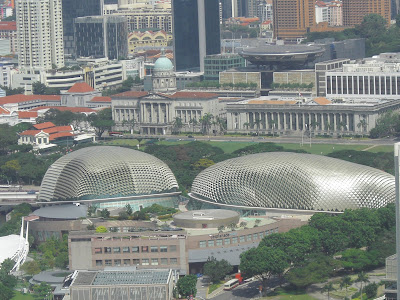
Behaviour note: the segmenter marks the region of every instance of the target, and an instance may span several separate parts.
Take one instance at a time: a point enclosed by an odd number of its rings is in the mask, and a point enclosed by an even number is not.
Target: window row
[[[94,253],[97,254],[107,253],[108,254],[115,253],[113,254],[126,253],[146,253],[153,252],[151,253],[164,252],[176,252],[177,248],[176,245],[171,245],[169,246],[137,246],[131,247],[127,246],[123,247],[98,247],[94,248]]]
[[[118,259],[110,260],[112,259],[100,260],[96,260],[96,266],[123,266],[140,265],[145,266],[150,265],[154,266],[163,265],[177,265],[178,261],[177,258],[152,258],[148,259]]]
[[[199,241],[199,247],[202,248],[219,246],[226,245],[255,241],[257,240],[261,240],[263,237],[273,233],[278,233],[278,228],[273,228],[275,229],[268,230],[264,232],[255,233],[246,235],[244,235],[237,237],[238,236],[228,238],[211,240],[205,241]]]

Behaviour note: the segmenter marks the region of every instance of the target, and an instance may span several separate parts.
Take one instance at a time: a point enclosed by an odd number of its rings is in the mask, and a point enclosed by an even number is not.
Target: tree
[[[258,137],[259,133],[261,121],[259,118],[257,118],[254,120],[254,124],[256,125],[256,133]]]
[[[322,289],[322,293],[323,293],[327,292],[328,296],[328,300],[330,299],[330,292],[335,290],[333,286],[333,284],[334,283],[330,282],[326,284],[325,284],[323,288]]]
[[[16,133],[11,126],[10,126],[6,124],[0,124],[0,155],[7,154],[9,147],[13,145],[17,145],[18,139],[18,137]]]
[[[202,127],[202,132],[205,136],[205,134],[209,134],[209,130],[212,123],[213,115],[209,113],[207,113],[203,115],[204,116],[200,118],[200,122]]]
[[[197,169],[203,170],[215,164],[214,161],[211,160],[207,158],[201,158],[201,159],[193,164],[193,167]]]
[[[21,167],[18,160],[9,160],[2,166],[1,167],[1,171],[8,177],[10,181],[18,182],[18,172],[21,168]]]
[[[378,285],[376,283],[372,283],[365,286],[365,292],[368,299],[374,299],[377,295]]]
[[[225,227],[224,225],[220,225],[217,230],[219,231],[217,232],[224,232],[222,231],[226,228]]]
[[[370,14],[365,16],[364,17],[363,21],[358,27],[357,25],[357,29],[360,33],[362,37],[371,39],[375,39],[381,36],[386,32],[387,22],[381,15],[377,14]]]
[[[363,138],[363,135],[367,128],[368,123],[366,122],[365,118],[363,119],[361,119],[359,123],[357,125],[358,128],[361,128],[361,133]]]
[[[239,227],[245,228],[247,226],[247,222],[243,221],[241,221],[239,225]]]
[[[96,228],[96,232],[99,233],[103,233],[108,232],[107,228],[104,226],[99,226]]]
[[[226,275],[232,272],[233,268],[231,264],[227,261],[223,259],[219,261],[217,260],[213,257],[212,257],[207,260],[203,267],[203,271],[204,275],[207,275],[213,283],[217,283],[221,281]]]
[[[110,213],[108,209],[106,208],[100,211],[100,216],[103,218],[108,218],[110,217]]]
[[[340,287],[342,290],[343,286],[346,290],[346,299],[348,294],[347,291],[348,293],[348,288],[351,284],[352,283],[351,278],[350,276],[346,276],[342,278],[340,282]]]
[[[33,286],[34,296],[37,299],[48,299],[48,296],[50,296],[52,291],[52,290],[51,286],[48,283],[42,282],[41,281],[40,285],[35,285]]]
[[[192,132],[195,132],[195,127],[198,123],[197,119],[193,118],[189,120],[189,124],[193,125],[192,126]]]
[[[244,124],[243,122],[243,125],[246,129],[248,131],[250,124],[249,122],[245,122]],[[248,132],[247,133],[248,135]]]
[[[266,292],[267,288],[268,282],[272,275],[277,275],[281,276],[288,267],[289,267],[288,258],[285,252],[280,249],[275,248],[271,247],[260,246],[256,248],[252,248],[248,251],[244,252],[240,255],[240,266],[239,268],[243,274],[247,277],[259,276],[261,280],[263,287],[263,291]]]
[[[172,130],[174,134],[179,134],[182,127],[183,127],[183,123],[181,118],[179,117],[175,117],[175,118],[173,122],[173,128]]]
[[[25,262],[21,267],[22,270],[27,274],[32,276],[36,274],[40,273],[41,270],[39,265],[37,261],[36,260],[32,260],[32,261]]]
[[[133,213],[133,212],[132,208],[130,204],[127,204],[125,207],[127,213],[130,217]]]
[[[195,297],[197,293],[196,285],[197,281],[197,276],[195,275],[186,275],[186,276],[179,278],[178,282],[177,283],[177,287],[178,293],[182,296],[187,297],[193,295],[193,297]]]
[[[363,273],[365,272],[360,272],[357,277],[356,282],[360,282],[361,283],[361,287],[360,290],[361,294],[360,299],[362,300],[363,298],[363,283],[365,283],[369,282],[367,274]]]
[[[46,85],[41,83],[42,82],[37,81],[32,84],[33,94],[38,95],[44,95],[45,93],[46,87],[47,89]]]
[[[95,128],[95,132],[98,138],[102,138],[101,137],[106,130],[110,131],[112,127],[112,126],[116,125],[112,119],[112,113],[111,108],[104,108],[96,114],[93,114],[89,115],[88,119],[91,126]]]
[[[270,123],[272,128],[273,136],[274,136],[275,131],[278,125],[278,121],[276,120],[271,120]]]

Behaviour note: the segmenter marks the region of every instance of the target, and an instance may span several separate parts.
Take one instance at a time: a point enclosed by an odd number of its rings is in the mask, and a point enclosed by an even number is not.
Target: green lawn
[[[294,300],[292,299],[301,300],[315,300],[317,299],[308,295],[307,295],[305,291],[287,290],[280,288],[278,288],[272,293],[267,296],[269,297],[264,297],[261,299],[280,300],[287,300],[289,299]]]
[[[328,154],[332,152],[343,150],[352,150],[361,151],[371,146],[365,145],[353,145],[331,144],[315,144],[311,143],[311,147],[310,148],[310,144],[305,142],[303,146],[299,144],[276,144],[285,148],[283,149],[297,150],[301,149],[306,151],[312,154],[320,154],[324,155]]]
[[[117,139],[113,140],[108,140],[101,143],[109,145],[126,146],[136,146],[138,143],[139,142],[135,139]]]
[[[34,300],[34,297],[30,294],[23,294],[19,292],[16,292],[14,297],[10,300]]]
[[[393,152],[394,150],[394,146],[390,145],[385,145],[381,146],[376,146],[368,150],[368,152],[378,153],[379,152]]]

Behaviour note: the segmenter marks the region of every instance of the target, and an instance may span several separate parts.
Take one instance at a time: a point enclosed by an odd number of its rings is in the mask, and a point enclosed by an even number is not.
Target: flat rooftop
[[[94,286],[105,285],[139,285],[166,284],[170,281],[171,272],[169,269],[151,270],[138,270],[126,271],[122,269],[117,271],[79,271],[77,276],[74,281],[72,285],[75,286],[90,285]]]
[[[174,219],[181,220],[222,220],[233,217],[237,217],[239,214],[236,212],[231,210],[221,209],[206,209],[204,210],[187,211],[174,215]]]

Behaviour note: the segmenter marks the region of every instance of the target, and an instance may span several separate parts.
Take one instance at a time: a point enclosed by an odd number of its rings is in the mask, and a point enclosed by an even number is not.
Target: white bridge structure
[[[24,218],[22,218],[20,235],[14,235],[16,234],[0,237],[0,264],[2,264],[4,260],[8,259],[8,258],[15,262],[15,263],[11,271],[18,271],[20,267],[25,261],[27,257],[29,251],[28,232],[29,222],[27,222],[25,236],[24,235]]]

